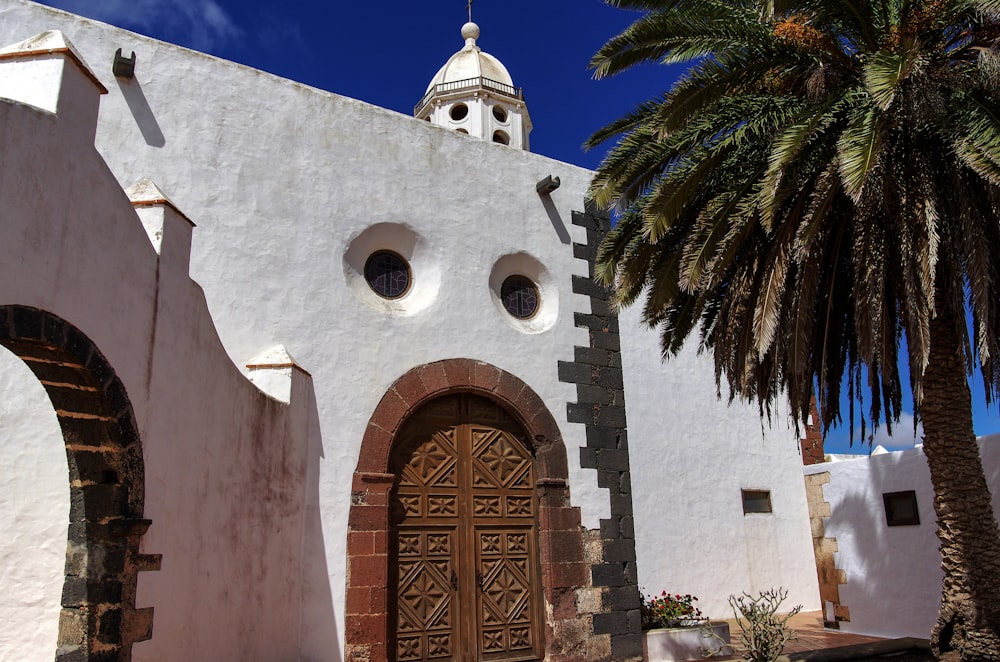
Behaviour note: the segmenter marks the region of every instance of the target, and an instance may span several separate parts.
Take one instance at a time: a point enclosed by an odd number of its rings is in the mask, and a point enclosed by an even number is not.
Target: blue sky
[[[46,4],[241,63],[310,85],[410,115],[438,68],[463,44],[459,29],[467,19],[466,0],[387,1],[354,3],[325,0],[120,0],[42,0]],[[639,103],[666,90],[683,70],[649,65],[609,80],[594,81],[587,67],[590,56],[609,38],[623,29],[638,15],[613,8],[597,0],[473,0],[473,18],[481,27],[480,47],[501,60],[524,91],[534,127],[531,137],[532,151],[587,168],[597,167],[603,150],[584,153],[580,145],[594,131]],[[985,409],[981,379],[972,379],[976,434],[1000,433],[1000,419],[996,407]],[[912,415],[905,413],[890,440],[883,425],[873,442],[892,448],[913,446]],[[856,439],[850,448],[846,424],[828,435],[827,452],[867,452],[869,445]],[[903,409],[913,412],[908,398]]]
[[[326,0],[245,1],[227,0],[42,0],[46,4],[268,71],[309,85],[409,114],[440,66],[464,44],[459,31],[467,19],[466,0],[430,0],[423,2],[342,2]],[[472,16],[482,29],[478,45],[504,62],[517,85],[523,87],[533,123],[532,151],[592,169],[600,162],[600,152],[585,154],[580,145],[594,130],[620,116],[639,101],[667,88],[679,71],[655,66],[611,81],[594,81],[586,67],[590,57],[608,38],[629,24],[636,14],[612,8],[596,0],[474,0]]]

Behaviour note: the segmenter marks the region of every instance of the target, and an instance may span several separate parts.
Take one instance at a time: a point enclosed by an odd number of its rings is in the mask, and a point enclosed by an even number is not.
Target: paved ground
[[[790,620],[789,625],[798,635],[797,639],[789,642],[785,646],[783,659],[790,662],[812,660],[818,662],[822,660],[892,660],[896,662],[905,662],[933,659],[921,653],[915,652],[903,655],[899,651],[910,647],[910,642],[916,645],[916,640],[892,641],[870,636],[851,634],[823,628],[822,611],[801,612]],[[735,642],[739,641],[740,630],[735,621],[730,621],[731,639]],[[714,660],[741,660],[739,655],[723,657],[715,657]],[[892,657],[881,657],[881,655],[896,652]]]

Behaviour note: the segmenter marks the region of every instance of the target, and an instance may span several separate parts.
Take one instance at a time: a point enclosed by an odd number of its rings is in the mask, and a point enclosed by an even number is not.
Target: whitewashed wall
[[[608,498],[590,470],[579,469],[577,448],[585,443],[583,426],[565,424],[565,403],[576,399],[576,386],[557,381],[557,360],[573,361],[573,345],[587,343],[587,332],[573,327],[573,310],[586,310],[587,298],[571,293],[571,274],[586,274],[586,265],[572,256],[571,240],[585,241],[582,231],[571,224],[571,210],[581,208],[589,171],[519,150],[482,142],[402,115],[21,0],[1,0],[0,43],[13,43],[49,28],[64,31],[111,92],[103,98],[96,145],[123,188],[146,176],[153,180],[196,222],[191,275],[202,286],[218,332],[234,363],[243,365],[264,348],[281,342],[314,378],[318,415],[307,493],[311,530],[306,533],[305,597],[302,607],[303,658],[329,661],[341,657],[347,526],[351,479],[365,426],[379,400],[394,381],[415,366],[447,358],[467,357],[489,362],[517,376],[539,394],[560,424],[569,455],[572,502],[582,508],[585,526],[596,528],[608,510]],[[380,223],[396,226],[394,235],[413,237],[412,268],[422,294],[399,307],[386,305],[364,286],[347,258],[352,242]],[[557,305],[547,325],[526,330],[498,309],[490,290],[491,271],[502,258],[524,253],[546,270],[542,298]],[[115,49],[137,53],[136,81],[119,83],[110,73]],[[563,185],[545,201],[537,195],[534,183],[548,175],[559,176]],[[414,81],[413,96],[419,98],[426,81]]]
[[[0,44],[10,44],[50,28],[65,31],[110,92],[102,100],[96,140],[98,150],[122,188],[149,176],[196,222],[190,274],[203,288],[209,312],[232,364],[244,365],[262,350],[281,342],[313,377],[316,407],[308,433],[301,607],[298,612],[302,660],[341,659],[347,523],[351,481],[365,425],[386,389],[413,366],[459,356],[489,362],[520,378],[541,396],[562,429],[569,459],[572,500],[591,529],[608,515],[608,495],[578,460],[585,428],[565,423],[566,404],[576,400],[576,387],[557,380],[557,360],[573,361],[573,345],[587,345],[587,332],[574,327],[573,311],[588,311],[587,298],[571,293],[571,275],[585,275],[587,265],[572,257],[571,243],[587,239],[571,222],[571,211],[581,209],[590,172],[537,155],[476,140],[399,114],[21,0],[0,0]],[[762,433],[755,410],[717,403],[710,366],[685,356],[661,368],[654,335],[637,331],[633,312],[621,321],[640,579],[645,588],[697,593],[711,615],[723,615],[728,594],[780,585],[792,589],[791,602],[818,603],[795,434],[784,427]],[[166,571],[175,556],[211,552],[217,543],[211,527],[181,528],[180,514],[202,495],[195,484],[179,505],[171,502],[172,477],[191,462],[190,456],[154,444],[146,460],[151,483],[149,552],[164,553],[164,572],[141,585],[141,599],[180,606],[197,587],[174,582]],[[371,247],[388,242],[411,260],[414,295],[389,304],[370,292],[357,273]],[[538,270],[544,313],[528,324],[515,323],[496,304],[497,274],[507,268]],[[154,641],[136,646],[136,660],[155,659],[162,641],[172,642],[195,621],[157,606]],[[742,516],[739,487],[771,488],[776,507],[773,516]],[[144,403],[142,417],[183,437],[178,409]],[[112,56],[117,48],[137,54],[136,80],[120,82],[111,75]],[[189,347],[180,352],[192,362],[178,364],[164,380],[182,378],[206,348]],[[548,175],[560,177],[563,185],[547,199],[537,196],[534,183]],[[111,343],[136,343],[149,329],[116,327]],[[241,435],[215,420],[196,439]],[[197,415],[211,421],[212,400],[205,400]],[[98,314],[79,304],[71,321]],[[117,266],[117,278],[130,278],[130,262]],[[96,232],[83,226],[82,251]],[[413,81],[413,98],[419,97],[425,81]],[[215,606],[244,603],[233,594]],[[126,384],[142,385],[139,367]],[[266,573],[268,559],[259,559],[254,571]],[[241,659],[282,659],[249,653]],[[218,462],[219,449],[201,449]]]
[[[839,587],[840,602],[849,609],[850,621],[841,622],[840,630],[883,637],[910,637],[929,638],[939,608],[942,576],[930,477],[922,447],[814,465],[805,468],[806,475],[830,472],[830,482],[822,487],[824,500],[830,504],[831,516],[824,519],[826,537],[836,539],[838,550],[835,555],[836,569],[845,571],[847,583]],[[916,491],[920,525],[887,527],[882,494],[909,490]],[[1000,513],[1000,434],[978,439],[988,483],[993,494],[993,510]]]
[[[713,618],[732,618],[727,596],[782,587],[788,590],[787,609],[801,603],[806,610],[820,607],[798,440],[786,419],[779,414],[772,425],[761,422],[756,407],[717,399],[712,358],[698,355],[695,342],[665,363],[660,361],[659,335],[641,324],[639,307],[627,308],[620,320],[635,521],[639,583],[647,594],[666,592],[696,595],[703,613]],[[774,513],[743,515],[741,489],[770,490]]]
[[[188,278],[187,253],[190,224],[166,208],[159,256],[154,250],[142,222],[92,143],[98,88],[66,55],[39,56],[42,67],[18,60],[0,60],[0,141],[8,166],[0,169],[0,305],[30,306],[60,317],[82,331],[104,355],[129,394],[141,438],[147,472],[145,514],[154,523],[141,542],[143,553],[164,555],[161,571],[139,573],[138,607],[155,606],[154,639],[135,645],[133,660],[196,659],[297,660],[303,526],[302,498],[309,417],[314,405],[307,377],[291,370],[290,406],[261,394],[233,365],[221,345],[199,287]],[[4,385],[26,394],[32,406],[23,410],[5,390],[5,407],[18,407],[19,419],[0,422],[5,472],[28,471],[34,462],[51,464],[39,484],[0,493],[0,510],[17,521],[24,498],[37,500],[33,512],[53,530],[39,533],[40,522],[14,522],[3,536],[39,535],[39,564],[62,529],[64,555],[69,491],[65,454],[57,461],[61,439],[29,376],[10,371],[9,377],[21,383]],[[26,642],[17,628],[5,627],[0,634],[0,650],[18,650],[4,659],[25,659],[37,653],[51,660],[55,648],[54,629],[49,622]],[[50,591],[60,582],[61,564],[46,562],[42,578],[22,588]],[[51,93],[31,97],[41,108],[18,103],[40,89]],[[159,212],[151,207],[141,212],[148,221]],[[63,490],[51,482],[61,468]],[[17,451],[31,445],[39,449],[33,455]]]
[[[4,495],[0,508],[0,585],[8,588],[5,600],[0,605],[0,618],[7,636],[0,635],[0,659],[28,662],[52,662],[55,646],[65,568],[69,499],[68,470],[65,448],[55,413],[41,384],[18,357],[0,347],[0,393],[7,393],[16,388],[22,394],[19,399],[0,398],[0,495]]]

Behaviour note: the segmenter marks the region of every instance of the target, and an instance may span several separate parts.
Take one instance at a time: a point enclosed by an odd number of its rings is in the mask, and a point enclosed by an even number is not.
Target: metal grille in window
[[[366,262],[364,270],[365,278],[369,285],[376,293],[385,298],[394,299],[402,297],[408,290],[410,283],[410,274],[409,267],[405,260],[395,253],[388,251],[377,251],[370,256]]]
[[[501,300],[506,310],[513,316],[520,319],[525,319],[534,315],[537,310],[539,301],[538,291],[534,283],[529,279],[523,276],[509,276],[501,285]]]

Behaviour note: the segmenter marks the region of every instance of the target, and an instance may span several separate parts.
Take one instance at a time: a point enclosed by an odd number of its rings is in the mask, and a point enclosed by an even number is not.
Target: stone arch
[[[159,569],[159,556],[139,554],[139,541],[151,523],[144,519],[144,464],[140,438],[127,392],[111,366],[91,340],[73,325],[50,313],[26,306],[0,305],[0,344],[22,359],[45,388],[58,420],[65,442],[69,470],[70,506],[65,574],[55,662],[130,661],[132,643],[151,637],[152,608],[135,610],[136,579],[138,571]]]
[[[386,646],[392,635],[389,631],[389,499],[395,476],[389,472],[389,461],[396,434],[411,414],[430,400],[455,393],[474,393],[499,403],[515,417],[533,442],[536,460],[539,521],[539,548],[543,594],[546,602],[546,645],[550,650],[557,641],[564,661],[585,660],[586,638],[589,631],[589,615],[577,613],[576,590],[590,583],[584,559],[583,533],[579,508],[570,506],[567,455],[558,425],[540,397],[525,382],[493,365],[469,359],[451,359],[423,365],[409,371],[393,384],[378,404],[366,428],[353,478],[347,542],[348,568],[347,572],[345,645],[347,661],[385,662],[393,656]]]

